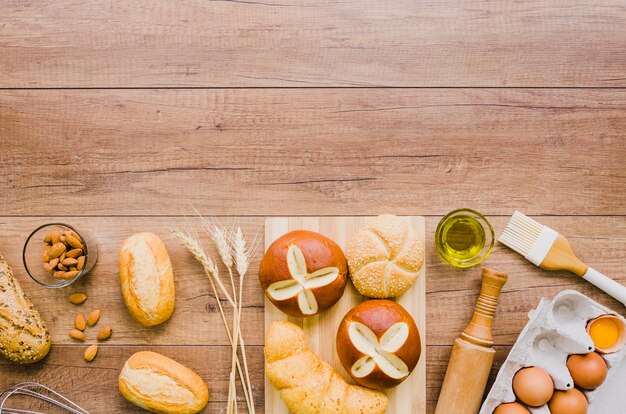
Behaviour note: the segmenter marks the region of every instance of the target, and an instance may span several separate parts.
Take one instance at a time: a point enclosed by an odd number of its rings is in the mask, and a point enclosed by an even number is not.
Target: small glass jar
[[[58,222],[53,222],[42,225],[36,228],[28,237],[24,245],[22,257],[25,268],[30,277],[38,283],[49,288],[62,288],[70,285],[83,276],[91,271],[97,262],[98,251],[96,242],[88,233],[81,231],[67,224]],[[43,239],[48,235],[54,232],[58,232],[62,233],[65,231],[72,231],[78,235],[83,246],[84,264],[81,270],[76,274],[69,278],[61,277],[55,277],[54,273],[47,270],[44,266],[47,262],[43,261],[46,243]]]
[[[487,258],[494,246],[494,232],[492,226],[483,215],[472,209],[464,208],[449,212],[438,224],[435,234],[435,243],[438,251],[442,258],[454,267],[465,268],[475,266]]]

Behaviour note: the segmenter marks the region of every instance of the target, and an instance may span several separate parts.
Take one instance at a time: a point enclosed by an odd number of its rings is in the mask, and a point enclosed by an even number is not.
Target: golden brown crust
[[[293,414],[384,414],[389,401],[383,393],[354,385],[350,385],[334,371],[330,365],[323,361],[315,354],[309,350],[306,335],[298,326],[286,321],[276,321],[269,325],[265,344],[266,374],[269,381],[279,392],[282,399]]]
[[[402,218],[387,214],[376,217],[355,235],[347,249],[347,257],[351,278],[355,287],[364,296],[375,298],[385,298],[396,297],[406,292],[412,285],[416,279],[423,265],[424,253],[423,244],[415,230]]]
[[[146,351],[136,353],[129,358],[120,374],[118,385],[121,393],[128,401],[151,412],[167,414],[187,414],[200,412],[206,405],[209,397],[207,386],[197,374],[183,365],[171,359],[157,353]],[[173,399],[169,400],[165,397],[173,394],[165,388],[174,383],[177,391]],[[141,382],[137,378],[145,380]],[[135,374],[139,372],[139,377]]]
[[[27,364],[36,362],[42,359],[48,354],[51,344],[49,334],[44,322],[32,303],[24,293],[18,281],[14,278],[12,270],[0,254],[0,354],[10,360],[20,364]]]
[[[383,389],[394,387],[404,381],[417,365],[421,354],[421,345],[420,334],[413,318],[401,305],[389,300],[368,300],[356,306],[346,314],[339,326],[336,339],[336,346],[339,358],[346,372],[350,374],[357,383],[370,388]],[[399,358],[405,363],[408,370],[407,375],[400,378],[394,378],[386,374],[377,363],[371,372],[363,377],[358,377],[353,374],[352,368],[356,362],[367,356],[355,346],[350,336],[350,325],[355,322],[362,324],[374,334],[380,346],[382,337],[396,324],[404,323],[408,329],[406,338],[400,347],[394,347],[394,350],[382,348]]]
[[[259,268],[259,279],[266,296],[282,311],[291,316],[300,317],[305,317],[320,313],[334,305],[343,295],[347,279],[348,268],[346,259],[340,247],[333,241],[319,233],[303,230],[297,230],[285,234],[272,243],[264,256]],[[291,245],[296,245],[304,258],[307,276],[302,276],[306,278],[323,269],[337,268],[338,276],[333,280],[320,286],[309,289],[315,299],[317,311],[309,313],[304,313],[296,294],[286,298],[279,298],[271,294],[276,283],[296,280],[292,274],[288,261]]]
[[[153,326],[161,324],[170,318],[174,310],[175,302],[175,293],[173,273],[169,256],[164,244],[160,238],[151,232],[135,233],[123,242],[119,255],[119,271],[122,293],[127,307],[132,316],[144,326]],[[157,280],[158,287],[154,285]]]

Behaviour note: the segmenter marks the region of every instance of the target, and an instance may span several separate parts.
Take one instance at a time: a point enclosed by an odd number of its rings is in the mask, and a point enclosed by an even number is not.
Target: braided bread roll
[[[287,321],[275,321],[269,326],[265,341],[266,375],[270,382],[279,392],[282,399],[293,414],[383,414],[387,407],[389,399],[381,392],[354,385],[348,384],[330,365],[323,361],[315,354],[309,350],[307,337],[299,327]]]

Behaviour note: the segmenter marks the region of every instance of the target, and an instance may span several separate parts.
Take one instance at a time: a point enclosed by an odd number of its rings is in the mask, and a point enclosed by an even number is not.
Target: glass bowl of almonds
[[[49,288],[60,288],[68,286],[91,270],[97,262],[97,247],[93,239],[86,234],[65,223],[49,223],[38,227],[28,236],[23,249],[23,262],[26,270],[30,277],[38,283]]]

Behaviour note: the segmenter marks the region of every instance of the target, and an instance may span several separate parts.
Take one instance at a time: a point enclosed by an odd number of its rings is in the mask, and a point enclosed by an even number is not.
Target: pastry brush
[[[499,241],[523,256],[532,263],[546,270],[567,270],[583,278],[619,301],[626,306],[626,287],[613,280],[587,265],[577,258],[566,238],[554,230],[541,224],[516,210],[499,237]]]

